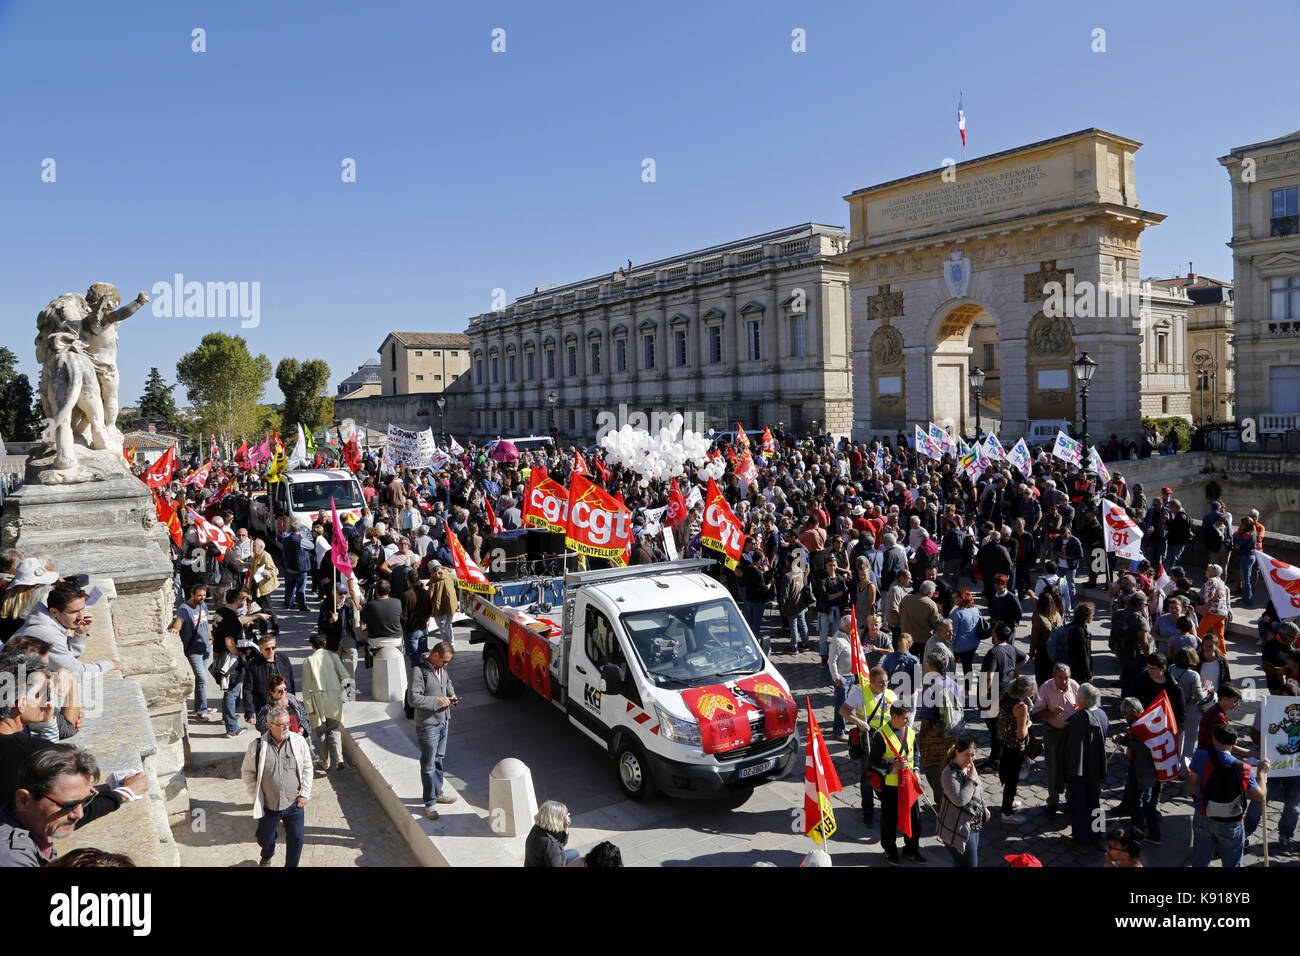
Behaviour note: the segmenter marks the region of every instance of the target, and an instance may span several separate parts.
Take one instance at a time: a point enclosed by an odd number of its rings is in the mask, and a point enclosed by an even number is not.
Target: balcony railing
[[[1293,215],[1289,216],[1275,217],[1271,219],[1271,226],[1270,235],[1274,237],[1281,237],[1294,235],[1300,232],[1300,216]]]
[[[1278,321],[1268,322],[1268,333],[1270,337],[1280,337],[1300,335],[1300,319],[1296,320]]]
[[[1266,434],[1284,433],[1293,430],[1300,429],[1300,413],[1264,413],[1259,416],[1259,432]]]

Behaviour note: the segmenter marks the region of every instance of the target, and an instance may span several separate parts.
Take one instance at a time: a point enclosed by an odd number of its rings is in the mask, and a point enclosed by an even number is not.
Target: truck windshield
[[[623,614],[621,620],[632,645],[643,667],[656,683],[671,681],[695,684],[755,673],[763,667],[762,656],[747,626],[732,601],[719,600],[670,608]]]
[[[316,512],[329,509],[331,496],[339,510],[359,508],[363,502],[355,479],[323,479],[291,483],[290,488],[292,510]]]

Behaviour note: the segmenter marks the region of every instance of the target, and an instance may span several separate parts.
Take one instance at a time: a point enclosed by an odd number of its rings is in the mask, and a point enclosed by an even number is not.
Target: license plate
[[[775,759],[769,759],[760,763],[741,768],[738,773],[738,779],[744,779],[760,775],[769,771],[775,766]]]

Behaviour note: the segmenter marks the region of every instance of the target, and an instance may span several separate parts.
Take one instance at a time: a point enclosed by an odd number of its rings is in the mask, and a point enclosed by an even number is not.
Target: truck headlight
[[[698,723],[673,717],[667,713],[655,703],[654,708],[660,724],[660,736],[667,740],[690,745],[701,745],[701,735]]]

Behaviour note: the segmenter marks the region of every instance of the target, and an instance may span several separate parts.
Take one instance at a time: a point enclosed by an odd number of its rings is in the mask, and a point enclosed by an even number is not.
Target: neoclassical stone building
[[[1236,380],[1236,419],[1255,418],[1261,433],[1278,433],[1300,428],[1300,130],[1268,141],[1237,148],[1219,159],[1231,178],[1234,278],[1236,299],[1234,349],[1239,375]]]
[[[469,319],[472,385],[472,427],[475,438],[547,433],[553,420],[562,436],[580,442],[595,440],[600,412],[654,413],[691,412],[691,428],[731,429],[738,420],[749,430],[782,424],[802,433],[817,426],[844,435],[853,424],[847,271],[833,259],[848,246],[842,227],[805,223],[522,296],[510,306]]]
[[[968,368],[994,357],[997,376],[987,380],[981,412],[985,429],[992,419],[1007,435],[1023,434],[1031,420],[1076,420],[1077,389],[1072,364],[1084,349],[1100,363],[1089,393],[1090,435],[1131,434],[1141,412],[1145,376],[1139,238],[1142,230],[1165,219],[1140,207],[1134,182],[1137,142],[1097,129],[1089,129],[864,189],[847,195],[851,213],[850,248],[834,260],[850,273],[856,438],[868,438],[931,420],[974,433],[975,423],[968,383]]]

